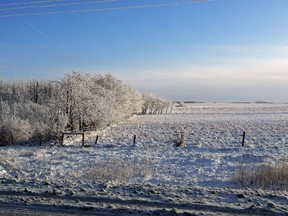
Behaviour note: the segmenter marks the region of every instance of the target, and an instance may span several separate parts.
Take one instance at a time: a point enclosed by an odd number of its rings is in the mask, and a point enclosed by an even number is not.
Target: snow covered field
[[[248,210],[241,213],[251,213],[251,207],[267,210],[266,214],[288,214],[288,193],[284,191],[275,193],[274,192],[240,188],[233,181],[235,170],[241,165],[252,165],[264,163],[272,163],[276,161],[288,159],[288,104],[204,104],[191,104],[181,107],[174,108],[173,113],[165,115],[151,115],[135,116],[131,120],[97,133],[87,134],[85,144],[91,144],[91,148],[80,148],[80,140],[65,140],[65,147],[30,147],[16,146],[0,148],[0,178],[2,178],[1,191],[7,191],[5,196],[0,196],[1,201],[7,203],[6,195],[11,196],[18,191],[38,196],[43,193],[43,184],[50,188],[52,195],[58,191],[61,196],[72,196],[93,197],[99,190],[105,191],[111,188],[109,197],[120,198],[115,195],[117,190],[123,199],[145,199],[135,191],[151,188],[155,193],[149,197],[146,193],[145,200],[156,199],[154,194],[159,194],[160,190],[170,191],[170,202],[175,203],[184,202],[192,203],[199,202],[206,205],[231,208],[219,212],[230,214],[234,210]],[[102,179],[98,176],[93,176],[99,167],[107,163],[119,170],[131,168],[134,173],[120,178]],[[63,201],[62,205],[77,206],[85,205],[90,202],[92,209],[99,205],[87,198],[71,204],[71,199]],[[175,147],[173,141],[177,130],[185,133],[185,147]],[[50,205],[46,196],[40,201],[36,199],[29,203]],[[241,146],[243,130],[246,132],[245,148]],[[17,196],[12,203],[21,203],[21,199]],[[94,144],[96,135],[99,135],[98,144]],[[133,144],[133,135],[136,135],[136,145]],[[193,213],[206,212],[205,208]],[[104,188],[99,187],[100,181],[104,183]],[[148,207],[154,211],[158,206]],[[266,213],[258,209],[259,214]],[[248,202],[247,190],[250,194]],[[137,205],[131,201],[131,206]],[[186,212],[192,210],[187,207]],[[130,189],[124,190],[129,185]]]

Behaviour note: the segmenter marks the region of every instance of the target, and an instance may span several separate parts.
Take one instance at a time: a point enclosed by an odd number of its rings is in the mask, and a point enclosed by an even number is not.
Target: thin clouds
[[[288,81],[287,71],[288,65],[288,59],[279,59],[275,60],[266,61],[268,60],[258,61],[248,61],[246,62],[242,61],[237,64],[229,65],[225,64],[221,65],[192,65],[180,66],[176,69],[177,68],[162,70],[152,70],[139,72],[139,70],[136,75],[130,74],[129,77],[133,80],[144,81],[143,85],[147,84],[152,83],[163,85],[166,83],[166,85],[174,85],[178,83],[181,85],[187,82],[205,83],[207,82],[212,85],[216,85],[218,82],[220,86],[221,85],[233,82],[232,85],[235,85],[235,82],[241,81],[248,80],[253,83],[262,81],[267,80],[271,80]]]
[[[239,46],[241,45],[235,46],[231,46],[226,45],[222,46],[211,46],[207,47],[208,49],[213,50],[231,52],[229,53],[234,52],[251,53],[255,53],[259,52],[264,53],[262,52],[277,53],[283,53],[288,54],[288,46],[267,46],[263,47],[259,46]]]
[[[224,48],[217,47],[217,49],[241,52],[243,55],[242,59],[232,55],[225,59],[227,55],[217,56],[218,60],[222,58],[222,61],[218,62],[212,59],[207,59],[207,63],[184,65],[179,64],[166,69],[150,70],[146,70],[138,71],[134,74],[130,73],[129,77],[124,78],[129,82],[140,89],[149,91],[149,89],[153,90],[156,94],[173,95],[179,95],[179,99],[184,98],[193,100],[197,95],[202,95],[197,100],[217,100],[232,101],[247,97],[245,94],[250,94],[250,100],[288,101],[286,94],[288,90],[288,47],[266,47],[262,48],[250,47],[230,47]],[[267,56],[252,56],[251,49],[255,53],[268,52]],[[246,52],[246,57],[243,56]]]

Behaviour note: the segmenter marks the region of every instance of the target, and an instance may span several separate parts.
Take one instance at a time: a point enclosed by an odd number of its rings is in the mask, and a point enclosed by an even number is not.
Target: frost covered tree
[[[92,74],[73,71],[59,80],[20,80],[11,82],[0,80],[0,133],[4,134],[0,140],[0,144],[11,144],[15,143],[36,141],[41,143],[53,139],[57,139],[62,131],[68,130],[73,131],[95,130],[104,128],[112,124],[120,122],[140,112],[143,114],[162,114],[170,103],[165,100],[148,94],[142,94],[110,74]]]
[[[151,94],[145,93],[143,93],[142,96],[142,114],[167,114],[169,109],[172,105],[173,104],[169,101],[165,99],[157,97]]]
[[[61,101],[62,107],[65,107],[65,112],[69,119],[69,128],[72,130],[82,130],[85,128],[101,128],[114,123],[121,121],[135,113],[139,110],[141,99],[138,92],[130,87],[125,85],[121,80],[119,80],[110,74],[100,75],[95,75],[78,72],[73,72],[73,73],[66,75],[64,79],[60,81],[61,85],[61,94],[59,97]]]

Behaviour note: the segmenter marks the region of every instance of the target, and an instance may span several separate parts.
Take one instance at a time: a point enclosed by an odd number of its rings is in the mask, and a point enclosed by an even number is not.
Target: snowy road
[[[282,216],[287,215],[287,199],[282,193],[276,194],[270,191],[259,191],[228,188],[204,188],[167,186],[163,185],[115,185],[111,183],[107,184],[104,189],[103,184],[96,185],[93,193],[89,192],[86,193],[78,192],[70,186],[63,186],[61,195],[55,195],[51,193],[43,193],[39,188],[39,183],[45,189],[41,183],[34,182],[29,189],[34,192],[28,192],[16,190],[3,192],[0,193],[0,200],[5,200],[6,203],[10,202],[12,206],[0,204],[1,209],[0,215],[18,215],[19,211],[24,213],[20,215],[34,216],[35,215],[54,215],[58,216],[71,215],[165,215],[248,215],[269,215]],[[75,194],[71,195],[65,191],[74,190]],[[52,185],[56,188],[58,186]]]
[[[91,216],[96,214],[88,213],[79,212],[77,213],[71,211],[60,209],[56,210],[51,208],[50,209],[46,209],[42,207],[28,207],[16,205],[1,205],[0,203],[0,215],[3,216],[74,216],[87,215],[87,216],[91,215]],[[102,215],[105,215],[104,211]],[[108,215],[113,215],[111,214],[105,214]]]

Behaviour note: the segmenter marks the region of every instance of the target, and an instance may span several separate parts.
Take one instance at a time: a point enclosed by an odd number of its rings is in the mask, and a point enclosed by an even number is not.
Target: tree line
[[[171,102],[146,93],[141,93],[121,81],[110,74],[93,74],[78,72],[71,72],[59,80],[28,80],[10,81],[0,80],[0,145],[31,142],[42,143],[47,141],[59,139],[62,131],[75,131],[100,130],[112,124],[120,122],[136,114],[161,114],[168,113],[171,106]]]

